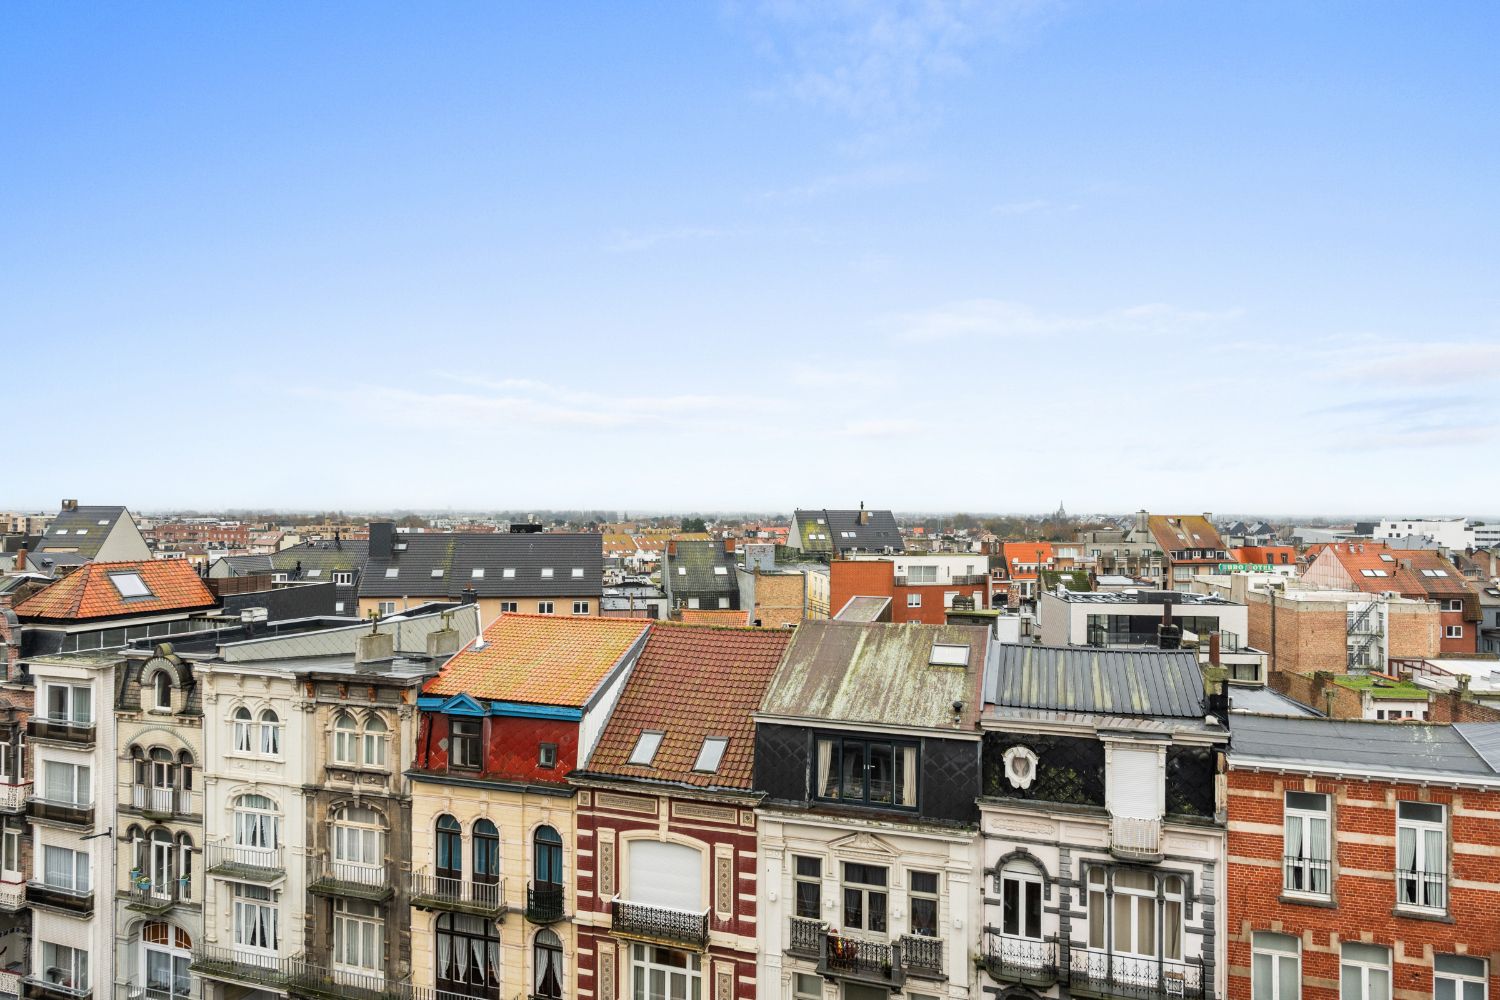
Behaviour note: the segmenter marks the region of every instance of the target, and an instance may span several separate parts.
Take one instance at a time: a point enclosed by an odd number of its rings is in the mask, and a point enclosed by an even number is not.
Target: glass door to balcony
[[[170,839],[158,839],[153,837],[149,845],[148,869],[147,873],[150,880],[150,892],[153,897],[160,900],[170,899],[173,877],[173,855],[175,846]]]
[[[149,776],[146,807],[153,812],[162,813],[173,813],[175,804],[175,764],[171,761],[169,752],[159,748],[152,751],[152,758],[149,764]],[[166,755],[163,759],[158,754]]]
[[[191,994],[191,978],[188,970],[191,957],[191,941],[187,933],[164,922],[151,922],[144,925],[142,931],[144,981],[142,985],[146,1000],[186,1000]]]

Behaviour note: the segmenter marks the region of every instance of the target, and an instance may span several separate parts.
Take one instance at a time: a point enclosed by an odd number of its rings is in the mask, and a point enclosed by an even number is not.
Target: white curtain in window
[[[1182,957],[1182,902],[1169,899],[1164,901],[1163,910],[1163,958],[1180,961]]]
[[[1308,822],[1309,855],[1314,861],[1325,862],[1329,861],[1327,819],[1319,817],[1309,817]],[[1311,875],[1311,890],[1320,893],[1327,893],[1329,889],[1329,872],[1327,864],[1319,864],[1313,868]]]
[[[437,936],[437,962],[438,976],[446,978],[452,978],[452,970],[450,966],[452,945],[452,937],[447,933],[440,930]]]
[[[835,778],[833,767],[832,741],[820,740],[817,745],[818,765],[818,794],[825,797],[832,797],[835,793]]]
[[[900,805],[911,807],[916,807],[917,783],[917,748],[913,746],[897,747],[897,798]]]

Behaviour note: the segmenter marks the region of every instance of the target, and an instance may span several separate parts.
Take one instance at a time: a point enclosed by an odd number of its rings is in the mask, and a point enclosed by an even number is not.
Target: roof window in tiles
[[[140,575],[136,573],[120,573],[109,575],[112,583],[123,598],[149,597],[153,596],[151,592]]]
[[[1361,569],[1362,576],[1369,578],[1381,578],[1389,576],[1387,571],[1379,569]]]
[[[680,566],[677,569],[678,575],[686,576],[686,567]]]
[[[705,738],[693,767],[694,771],[700,772],[713,773],[717,772],[727,747],[728,739],[723,737],[710,736]]]
[[[308,570],[306,575],[310,579],[320,578],[322,574],[322,569],[318,568]]]
[[[642,731],[628,759],[627,763],[635,765],[650,766],[663,739],[664,733],[657,731]]]
[[[720,576],[727,576],[728,571],[726,566],[714,566],[714,574]]]
[[[968,645],[935,643],[932,647],[929,662],[932,665],[964,667],[968,665],[970,650]]]
[[[77,528],[74,533],[79,536],[88,535],[88,528]]]
[[[65,528],[57,528],[59,529],[54,529],[53,534],[56,535],[67,535],[69,532],[69,530]]]
[[[391,567],[386,569],[385,574],[385,578],[390,579],[397,578],[399,575],[399,567]]]
[[[581,567],[574,567],[571,571],[571,578],[583,578],[584,574],[584,569]]]
[[[485,569],[481,567],[476,567],[471,570],[471,579],[483,579],[485,576]]]
[[[110,523],[108,519],[101,519],[97,521],[98,525],[102,526],[106,526]]]
[[[516,569],[507,567],[502,570],[502,577],[505,579],[514,579],[516,575]]]
[[[431,570],[430,574],[432,578],[441,578],[444,574],[443,569],[439,568],[435,568]]]
[[[541,578],[545,579],[549,579],[553,577],[554,571],[552,567],[543,567],[541,570]]]
[[[1382,553],[1380,556],[1381,560],[1387,562],[1394,562],[1395,560],[1393,556],[1387,553]]]

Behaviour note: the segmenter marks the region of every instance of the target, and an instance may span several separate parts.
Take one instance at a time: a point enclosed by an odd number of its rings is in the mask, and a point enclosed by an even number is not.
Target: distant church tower
[[[1059,506],[1053,517],[1054,520],[1065,521],[1069,519],[1065,506],[1061,500]]]

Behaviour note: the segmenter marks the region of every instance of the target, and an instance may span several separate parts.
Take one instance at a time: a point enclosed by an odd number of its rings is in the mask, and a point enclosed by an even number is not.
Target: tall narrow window
[[[373,809],[357,806],[346,806],[335,815],[332,831],[333,861],[341,867],[341,877],[364,882],[377,882],[384,876],[383,837],[381,815]]]
[[[887,899],[888,869],[879,866],[847,862],[843,866],[843,928],[850,930],[862,930],[881,933],[887,931]]]
[[[357,725],[349,714],[341,712],[335,719],[333,737],[333,759],[339,763],[352,764],[356,762]]]
[[[155,708],[168,711],[171,707],[171,686],[168,674],[164,671],[158,671],[153,680]]]
[[[1031,864],[1020,860],[1011,860],[1003,867],[1000,878],[1000,892],[1002,907],[1001,933],[1005,936],[1022,938],[1033,941],[1041,939],[1041,925],[1043,882],[1040,872]]]
[[[1327,795],[1290,791],[1285,794],[1284,827],[1284,888],[1288,892],[1327,896],[1330,891],[1329,799]]]
[[[543,826],[538,828],[534,836],[534,862],[535,880],[539,883],[557,886],[562,884],[563,855],[561,838],[551,826]]]
[[[482,818],[475,821],[473,831],[474,880],[477,884],[491,887],[488,894],[492,896],[499,879],[499,835],[495,824],[487,819]]]
[[[366,721],[363,736],[363,764],[370,767],[384,767],[386,763],[386,752],[388,728],[379,716],[371,714]]]
[[[817,920],[821,918],[821,893],[822,861],[819,857],[794,856],[795,873],[794,877],[795,915],[800,918]]]
[[[1113,949],[1116,953],[1148,957],[1156,957],[1157,906],[1156,880],[1150,873],[1129,869],[1115,870],[1112,903]]]
[[[240,706],[235,709],[232,716],[234,736],[234,749],[238,752],[249,753],[254,752],[255,748],[253,737],[252,715],[248,707]]]
[[[461,826],[454,817],[445,814],[438,817],[436,824],[436,875],[439,880],[439,891],[456,891],[456,883],[462,880],[462,859],[463,851]]]
[[[1390,950],[1381,946],[1345,941],[1341,946],[1340,981],[1340,1000],[1388,1000],[1391,996]]]
[[[261,753],[270,756],[281,756],[281,724],[277,713],[270,709],[264,709],[260,715]]]
[[[1434,1000],[1485,1000],[1487,992],[1488,973],[1486,960],[1470,956],[1434,954]]]
[[[496,925],[492,920],[461,913],[443,913],[437,918],[435,940],[437,989],[452,996],[491,1000],[498,999],[501,973],[500,962],[500,945]]]
[[[1400,905],[1433,910],[1445,910],[1447,882],[1445,813],[1442,805],[1424,802],[1402,801],[1397,803],[1397,901]]]
[[[939,888],[939,875],[934,872],[913,871],[908,873],[909,888],[910,929],[912,934],[924,936],[936,936],[938,931]]]
[[[559,1000],[562,996],[563,971],[562,962],[562,942],[554,932],[545,928],[538,931],[534,943],[533,967],[534,975],[534,997],[538,1000]]]
[[[273,890],[263,886],[236,882],[233,886],[233,921],[234,941],[237,946],[254,950],[275,952],[279,941],[278,916]]]
[[[378,905],[364,900],[339,898],[334,900],[333,955],[334,964],[362,974],[381,974],[383,970],[383,923]]]

